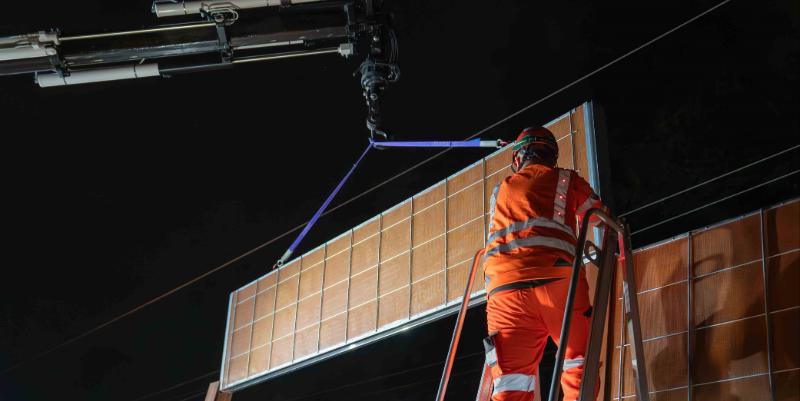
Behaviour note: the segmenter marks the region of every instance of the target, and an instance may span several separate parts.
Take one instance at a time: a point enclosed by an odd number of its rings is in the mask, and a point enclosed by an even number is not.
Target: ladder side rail
[[[458,316],[456,325],[454,329],[445,365],[441,377],[437,394],[437,401],[444,401],[446,390],[452,370],[465,318],[472,292],[472,290],[479,262],[484,253],[485,249],[481,249],[476,254],[474,258],[472,268],[470,272]]]
[[[475,401],[491,401],[491,397],[493,390],[493,383],[491,375],[491,368],[489,364],[484,363],[483,367],[484,366],[481,377],[477,394]]]
[[[584,365],[584,374],[581,384],[580,395],[590,394],[593,398],[599,377],[600,357],[604,339],[603,334],[606,325],[606,319],[608,312],[608,306],[610,302],[613,277],[617,261],[615,253],[617,242],[617,233],[612,230],[606,230],[602,238],[603,242],[602,251],[598,255],[598,259],[591,261],[598,265],[599,271],[594,299],[590,333]],[[589,249],[585,249],[588,258]]]
[[[621,235],[620,242],[620,247],[623,252],[624,265],[622,275],[623,301],[626,307],[623,317],[626,323],[627,333],[631,341],[631,361],[633,369],[634,379],[636,384],[637,400],[642,401],[649,401],[649,391],[646,370],[646,363],[644,359],[643,341],[641,328],[640,317],[637,295],[638,294],[633,267],[633,256],[631,243],[629,226],[625,224],[624,231]]]
[[[585,213],[582,219],[575,250],[575,255],[572,269],[559,342],[551,383],[548,401],[557,401],[561,389],[559,384],[563,369],[563,365],[565,357],[566,347],[568,340],[571,321],[571,311],[573,307],[575,294],[579,278],[580,268],[583,263],[582,257],[586,243],[587,232],[590,225],[590,220],[593,215],[606,225],[607,230],[613,230],[619,235],[624,235],[623,227],[613,218],[608,214],[598,208],[592,208]]]

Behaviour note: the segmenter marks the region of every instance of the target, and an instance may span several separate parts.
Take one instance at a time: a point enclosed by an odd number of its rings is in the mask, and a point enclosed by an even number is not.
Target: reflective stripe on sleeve
[[[554,202],[554,211],[553,220],[561,224],[564,224],[568,189],[571,176],[571,170],[561,169],[559,171],[559,175]]]
[[[505,244],[501,244],[492,248],[485,253],[487,258],[499,252],[508,252],[521,247],[544,246],[563,250],[574,257],[575,245],[570,243],[570,242],[555,238],[540,236],[533,236],[529,237],[518,239]]]
[[[522,374],[506,374],[494,379],[493,383],[494,385],[493,396],[501,392],[514,391],[533,392],[535,389],[535,376]]]
[[[570,359],[566,359],[564,362],[563,366],[563,370],[566,370],[578,367],[584,365],[584,358],[580,358]]]
[[[494,188],[490,200],[490,216],[488,224],[490,229],[486,231],[488,232],[491,229],[493,222],[495,211],[497,198],[501,184],[497,184]],[[489,236],[487,236],[487,246],[490,241],[488,240]],[[491,231],[490,233],[489,235],[491,235]]]
[[[575,234],[570,228],[565,225],[543,217],[537,217],[521,222],[516,222],[508,226],[490,233],[489,237],[487,239],[487,243],[490,243],[496,239],[507,235],[516,232],[532,227],[545,227],[558,229],[568,234],[573,238],[575,238]]]

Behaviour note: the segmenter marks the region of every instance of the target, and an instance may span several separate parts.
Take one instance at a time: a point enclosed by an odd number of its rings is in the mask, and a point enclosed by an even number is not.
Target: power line
[[[685,189],[659,199],[619,215],[619,217],[624,217],[662,202],[682,194],[703,186],[740,171],[781,155],[796,149],[800,148],[800,145],[794,145],[794,146],[758,160],[728,172]]]
[[[116,317],[62,343],[36,354],[27,360],[23,360],[5,369],[0,373],[5,374],[16,369],[24,364],[38,359],[60,349],[143,309],[225,268],[304,227],[308,221],[224,263],[219,266],[200,275]],[[584,81],[590,77],[621,61],[722,6],[727,4],[733,0],[724,0],[717,4],[635,48],[593,70],[568,84],[511,114],[468,137],[464,140],[473,139],[572,87]],[[448,148],[424,160],[380,183],[330,209],[321,216],[327,215],[378,189],[402,176],[443,155],[452,149]]]
[[[220,370],[215,370],[213,371],[176,384],[158,391],[147,394],[133,400],[131,401],[139,401],[148,399],[153,397],[173,390],[181,387],[185,385],[207,377],[217,374]]]
[[[714,205],[742,194],[764,186],[800,172],[800,170],[795,170],[791,172],[767,181],[725,197],[698,207],[666,219],[631,233],[631,235],[635,235],[674,220],[687,215]]]
[[[322,391],[306,396],[289,400],[294,401],[306,399],[312,397],[337,391],[343,389],[360,385],[411,372],[437,366],[442,365],[444,361],[440,361],[400,371],[398,371],[384,375],[344,385]],[[142,396],[130,401],[141,401],[162,394],[180,387],[184,385],[215,374],[220,370],[218,370],[204,374],[160,390]],[[481,351],[457,357],[457,361],[485,354]]]
[[[202,391],[200,392],[194,393],[184,398],[182,398],[175,401],[186,401],[197,398],[198,396],[202,396],[206,394],[206,391]],[[172,400],[168,400],[166,401],[170,401]]]
[[[368,393],[357,396],[359,398],[364,398],[368,396],[373,396],[384,393],[401,389],[415,386],[421,384],[433,382],[437,382],[441,379],[437,377],[438,378],[422,380],[414,382],[410,382],[405,384],[392,387]],[[468,375],[483,370],[483,367],[476,369],[472,369],[454,374],[450,377],[456,377]]]
[[[440,361],[396,372],[356,382],[314,393],[310,395],[290,399],[286,401],[297,401],[304,400],[321,395],[335,392],[346,388],[353,387],[364,384],[415,371],[443,365],[445,361]],[[457,357],[456,360],[462,360],[486,354],[482,351]]]

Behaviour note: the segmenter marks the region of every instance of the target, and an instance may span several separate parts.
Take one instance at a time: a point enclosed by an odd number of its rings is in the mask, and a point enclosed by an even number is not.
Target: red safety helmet
[[[553,163],[557,160],[559,151],[557,141],[553,133],[545,127],[530,127],[523,130],[519,135],[513,144],[512,151],[512,169],[515,173],[525,161],[536,159]]]

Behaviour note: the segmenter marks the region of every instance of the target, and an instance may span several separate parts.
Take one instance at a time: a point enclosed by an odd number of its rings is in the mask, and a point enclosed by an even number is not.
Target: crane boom
[[[396,36],[391,26],[391,14],[379,11],[379,0],[246,0],[200,1],[156,0],[152,6],[153,13],[159,18],[181,20],[180,22],[130,30],[72,35],[66,35],[57,29],[0,38],[0,75],[33,74],[36,82],[41,88],[154,77],[169,77],[180,74],[229,68],[242,64],[298,57],[337,54],[346,58],[356,55],[364,55],[364,60],[357,71],[368,108],[367,127],[373,135],[379,131],[380,117],[379,99],[388,84],[399,79]]]

